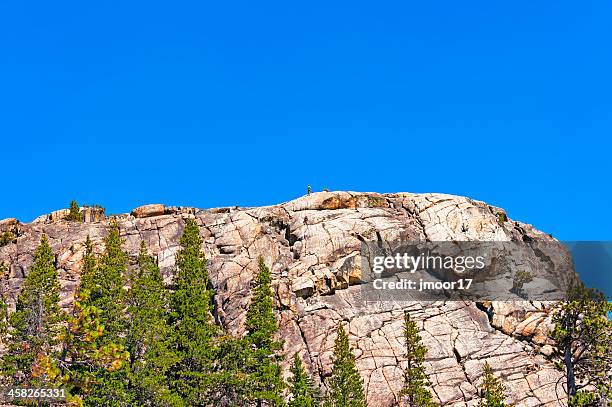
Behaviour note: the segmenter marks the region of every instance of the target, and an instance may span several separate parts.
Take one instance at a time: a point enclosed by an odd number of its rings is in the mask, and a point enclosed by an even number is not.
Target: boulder
[[[150,204],[144,205],[133,209],[131,213],[134,217],[139,218],[144,218],[158,216],[165,214],[165,205],[161,204]]]

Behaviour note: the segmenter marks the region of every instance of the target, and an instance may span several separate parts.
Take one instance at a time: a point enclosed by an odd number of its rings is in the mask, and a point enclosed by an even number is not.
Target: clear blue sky
[[[506,208],[512,218],[528,222],[563,239],[612,239],[611,141],[612,131],[612,4],[608,1],[588,2],[443,2],[171,2],[18,2],[0,4],[0,133],[3,176],[0,191],[0,218],[15,217],[27,222],[42,213],[66,206],[71,199],[104,205],[110,213],[125,212],[138,205],[157,202],[202,207],[273,204],[302,195],[309,182],[315,191],[327,187],[334,190],[437,192],[465,195]]]

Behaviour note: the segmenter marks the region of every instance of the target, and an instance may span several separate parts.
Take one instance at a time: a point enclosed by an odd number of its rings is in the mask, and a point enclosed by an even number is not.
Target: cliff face
[[[287,356],[299,352],[311,372],[320,381],[330,374],[332,349],[338,322],[343,321],[347,326],[367,393],[368,403],[373,406],[396,405],[402,383],[403,355],[402,321],[404,310],[409,310],[422,328],[421,336],[428,349],[426,363],[435,395],[443,405],[472,406],[478,403],[477,390],[484,362],[488,361],[507,388],[510,402],[518,406],[560,405],[558,398],[563,396],[561,375],[545,357],[552,350],[547,335],[550,325],[548,305],[534,301],[509,303],[435,302],[374,303],[361,301],[354,294],[361,280],[359,256],[362,241],[405,239],[438,241],[451,240],[553,240],[529,225],[510,220],[500,221],[500,209],[462,197],[438,194],[323,192],[314,194],[280,205],[256,208],[219,208],[206,210],[149,205],[116,217],[128,252],[134,261],[142,239],[157,258],[165,279],[171,283],[178,242],[186,217],[195,218],[199,224],[209,264],[211,282],[215,288],[219,321],[236,335],[241,334],[249,299],[249,285],[257,268],[257,257],[262,254],[273,273],[281,335]],[[0,282],[0,290],[12,305],[32,260],[32,255],[43,233],[47,234],[56,256],[61,279],[63,307],[70,306],[73,290],[78,283],[85,238],[89,235],[100,253],[109,220],[95,213],[87,213],[86,224],[62,221],[63,212],[57,212],[24,225],[12,219],[0,222],[0,231],[11,230],[18,235],[16,241],[0,248],[0,260],[11,266]]]

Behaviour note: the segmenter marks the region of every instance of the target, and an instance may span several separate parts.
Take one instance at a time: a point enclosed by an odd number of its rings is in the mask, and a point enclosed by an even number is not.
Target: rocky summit
[[[0,290],[12,308],[42,234],[47,234],[55,255],[61,281],[63,307],[70,307],[82,264],[85,238],[89,235],[97,252],[102,252],[102,240],[112,219],[116,219],[133,265],[143,240],[156,258],[167,284],[171,287],[179,238],[186,218],[194,218],[200,227],[215,295],[217,318],[232,334],[241,335],[249,299],[249,287],[257,268],[257,257],[262,255],[272,271],[280,333],[286,355],[285,372],[293,353],[298,352],[317,381],[324,382],[331,372],[331,358],[337,324],[342,321],[346,326],[366,390],[368,406],[397,406],[403,379],[403,314],[406,309],[419,324],[423,341],[427,348],[426,365],[435,397],[442,406],[473,406],[478,404],[483,364],[487,361],[506,386],[509,402],[517,406],[564,405],[563,376],[547,357],[552,351],[550,333],[550,304],[535,301],[497,302],[440,301],[436,302],[362,302],[355,293],[362,281],[360,250],[363,241],[407,239],[430,241],[470,240],[503,241],[538,240],[552,242],[553,238],[527,224],[509,219],[504,210],[468,198],[441,194],[320,192],[278,205],[252,208],[231,207],[207,209],[172,207],[156,204],[136,208],[129,214],[106,217],[98,210],[83,211],[84,222],[64,221],[65,209],[43,216],[30,223],[21,223],[15,219],[0,220],[0,232],[10,232],[15,238],[0,248],[0,258],[9,268],[0,281]]]

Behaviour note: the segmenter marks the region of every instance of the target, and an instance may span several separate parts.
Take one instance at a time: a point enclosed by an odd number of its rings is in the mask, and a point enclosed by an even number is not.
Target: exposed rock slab
[[[370,303],[361,301],[355,293],[361,280],[360,263],[357,258],[363,240],[491,240],[552,239],[532,226],[498,216],[503,210],[467,198],[441,194],[323,192],[312,194],[281,205],[256,208],[220,208],[205,210],[149,205],[135,209],[132,214],[115,216],[132,261],[136,258],[141,239],[157,258],[166,282],[171,283],[179,238],[186,218],[194,218],[200,226],[209,265],[221,322],[233,333],[241,335],[249,298],[249,286],[257,269],[257,257],[262,254],[272,270],[281,334],[287,356],[299,352],[306,365],[319,381],[330,374],[332,350],[337,323],[345,324],[357,357],[357,365],[364,380],[369,404],[373,406],[389,406],[397,404],[402,383],[403,355],[402,323],[404,310],[408,310],[422,327],[422,338],[428,349],[426,364],[436,397],[442,405],[473,406],[478,402],[477,392],[484,362],[488,361],[508,389],[509,402],[518,406],[559,405],[560,374],[544,356],[550,345],[546,335],[550,327],[549,304],[531,303],[414,302],[392,303]],[[32,261],[32,255],[43,233],[47,234],[57,259],[62,289],[62,306],[70,306],[74,289],[78,283],[86,236],[91,236],[96,251],[101,252],[109,220],[91,223],[67,222],[58,214],[45,216],[30,224],[20,224],[17,242],[0,248],[0,259],[11,267],[0,283],[11,307]]]

